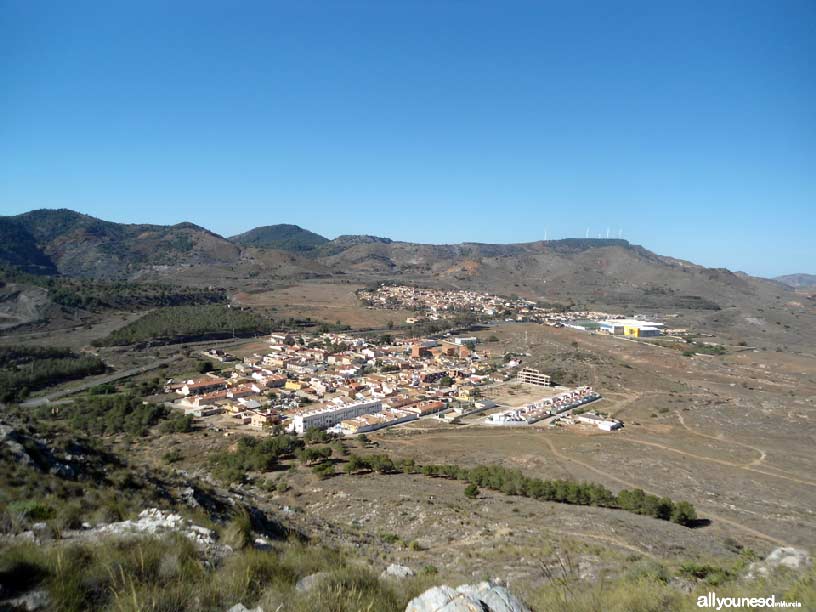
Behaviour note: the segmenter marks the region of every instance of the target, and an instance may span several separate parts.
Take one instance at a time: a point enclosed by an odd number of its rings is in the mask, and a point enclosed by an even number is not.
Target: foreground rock
[[[773,573],[776,569],[782,567],[793,570],[804,570],[812,566],[812,560],[807,551],[791,547],[781,547],[773,550],[764,560],[754,562],[750,565],[746,574],[747,578],[752,579],[758,577],[766,577]]]
[[[409,602],[405,612],[530,612],[530,609],[504,587],[487,582],[483,582],[475,585],[466,584],[454,589],[446,585],[433,587]]]

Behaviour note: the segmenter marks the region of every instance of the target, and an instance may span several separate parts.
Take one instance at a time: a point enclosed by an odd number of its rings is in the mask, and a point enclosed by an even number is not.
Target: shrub
[[[187,433],[193,431],[194,419],[192,415],[188,415],[176,414],[165,421],[161,426],[161,431],[165,433]]]
[[[183,457],[178,449],[172,449],[163,455],[162,459],[168,464],[172,464],[178,462]]]
[[[329,463],[323,463],[313,467],[312,471],[320,480],[324,480],[329,478],[335,475],[335,469],[333,464]]]
[[[11,502],[8,506],[8,511],[16,514],[28,521],[35,522],[48,520],[55,516],[55,511],[50,505],[38,500],[19,500]]]
[[[235,550],[240,550],[249,546],[253,542],[251,520],[249,514],[245,512],[240,512],[234,516],[223,530],[221,536],[223,542]]]
[[[477,498],[479,494],[479,489],[476,484],[471,483],[465,488],[464,492],[465,496],[471,499]]]

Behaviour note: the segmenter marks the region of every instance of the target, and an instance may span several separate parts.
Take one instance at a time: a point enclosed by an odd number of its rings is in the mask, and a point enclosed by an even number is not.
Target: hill
[[[182,223],[171,226],[140,224],[122,224],[105,221],[69,210],[43,210],[32,211],[13,217],[0,217],[0,231],[6,239],[22,248],[0,248],[0,262],[27,269],[39,269],[73,276],[99,278],[123,278],[143,269],[153,267],[203,264],[238,261],[240,249],[220,236],[191,223]]]
[[[418,244],[365,235],[346,235],[330,240],[295,225],[273,225],[256,228],[229,240],[189,222],[170,226],[113,223],[68,210],[39,210],[12,217],[0,217],[0,230],[15,247],[0,249],[0,263],[70,276],[102,280],[125,279],[191,286],[225,288],[228,292],[257,291],[317,279],[361,285],[384,280],[485,291],[575,307],[626,312],[673,312],[680,310],[697,312],[715,329],[731,328],[763,333],[768,342],[786,343],[783,337],[802,327],[796,316],[809,311],[810,305],[781,283],[723,269],[706,268],[687,261],[661,255],[622,239],[565,239],[513,244]]]
[[[787,275],[780,276],[773,279],[786,285],[796,288],[809,288],[816,287],[816,275],[804,273],[796,273]]]
[[[52,260],[41,250],[33,236],[23,227],[18,223],[8,218],[0,218],[0,261],[19,268],[26,272],[51,274],[57,271]]]
[[[320,235],[295,225],[285,224],[257,227],[247,232],[228,238],[231,242],[244,247],[255,247],[299,252],[310,251],[328,242],[328,239]]]

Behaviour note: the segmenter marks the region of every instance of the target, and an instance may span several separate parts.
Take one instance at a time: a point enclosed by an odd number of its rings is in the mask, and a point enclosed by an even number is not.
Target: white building
[[[596,426],[600,429],[606,431],[613,431],[623,427],[623,422],[613,419],[609,419],[594,413],[586,413],[582,414],[573,415],[573,417],[576,421]]]
[[[324,405],[308,411],[295,415],[292,426],[295,432],[302,433],[311,428],[324,429],[334,426],[344,420],[351,419],[366,414],[376,413],[382,411],[382,402],[378,400],[367,400],[348,404]]]

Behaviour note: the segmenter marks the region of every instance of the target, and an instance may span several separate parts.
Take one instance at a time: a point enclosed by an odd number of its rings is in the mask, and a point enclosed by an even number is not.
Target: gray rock
[[[328,572],[318,572],[304,577],[297,581],[295,586],[295,590],[302,593],[310,591],[316,587],[321,581],[329,576]]]
[[[530,612],[530,609],[514,596],[504,587],[487,582],[476,584],[466,584],[454,589],[446,585],[431,588],[409,602],[405,612]]]
[[[766,577],[772,573],[778,568],[782,567],[793,570],[804,570],[812,566],[812,559],[806,550],[789,547],[781,547],[773,550],[764,560],[751,563],[746,574],[747,578],[752,579],[758,577]]]
[[[47,609],[50,603],[48,595],[45,590],[33,590],[13,599],[4,602],[4,604],[9,606],[13,609],[22,609],[30,611],[43,610]]]
[[[237,603],[226,611],[229,612],[264,612],[263,608],[259,606],[255,608],[250,609],[245,606],[241,603]]]
[[[398,578],[400,579],[414,576],[415,572],[409,567],[396,564],[390,564],[380,575],[381,578]]]
[[[181,497],[184,502],[189,506],[195,508],[199,507],[200,504],[196,496],[196,492],[195,488],[191,486],[186,488],[181,491]]]

